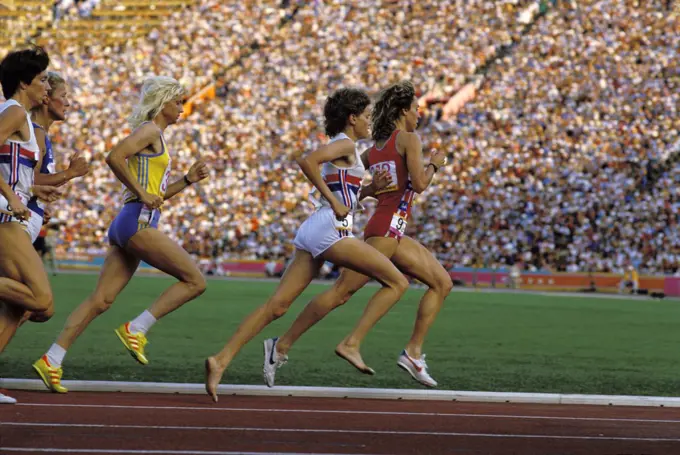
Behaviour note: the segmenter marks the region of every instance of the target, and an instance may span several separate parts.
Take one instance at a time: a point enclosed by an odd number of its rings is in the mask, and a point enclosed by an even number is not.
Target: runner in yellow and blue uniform
[[[62,364],[66,351],[93,320],[109,308],[128,283],[142,261],[176,278],[178,282],[165,291],[151,306],[136,318],[119,326],[114,332],[135,360],[144,365],[148,363],[144,348],[147,343],[146,333],[157,320],[202,294],[206,287],[205,279],[189,254],[166,234],[157,228],[160,220],[160,208],[163,203],[189,186],[208,177],[208,168],[200,158],[182,178],[168,185],[170,158],[163,134],[164,129],[178,121],[182,111],[184,91],[176,80],[166,77],[151,77],[144,82],[140,102],[129,119],[134,131],[115,146],[105,160],[124,187],[123,207],[110,226],[108,237],[111,245],[94,292],[68,318],[64,328],[53,345],[34,365],[35,370],[48,388],[55,392],[64,393],[68,391],[61,385]]]

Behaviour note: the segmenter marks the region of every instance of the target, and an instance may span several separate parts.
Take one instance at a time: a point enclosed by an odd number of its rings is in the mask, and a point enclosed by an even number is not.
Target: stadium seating
[[[214,83],[215,99],[193,103],[191,115],[167,132],[177,178],[200,153],[215,169],[210,180],[166,203],[162,227],[196,256],[255,259],[289,257],[293,232],[312,208],[306,201],[310,186],[287,157],[291,150],[310,150],[322,142],[321,109],[326,95],[341,85],[359,85],[374,94],[382,87],[403,77],[415,81],[423,101],[423,116],[419,130],[426,152],[433,148],[449,151],[452,165],[438,174],[431,188],[418,197],[409,233],[433,250],[448,268],[481,265],[499,267],[518,262],[527,270],[618,271],[631,260],[644,272],[678,273],[680,261],[680,236],[673,227],[679,222],[673,172],[649,179],[649,169],[678,142],[678,48],[677,17],[654,2],[598,1],[561,2],[558,9],[545,0],[383,2],[361,1],[290,2],[285,8],[263,1],[229,2],[198,0],[190,5],[172,0],[154,2],[102,0],[89,18],[61,17],[69,26],[40,32],[58,65],[71,84],[76,104],[67,122],[54,127],[55,148],[65,161],[71,150],[83,150],[93,161],[93,173],[72,185],[56,216],[64,224],[60,254],[99,254],[106,249],[105,233],[119,200],[120,186],[103,162],[104,154],[128,131],[125,122],[144,77],[155,72],[175,76],[192,94]],[[446,103],[463,88],[473,96],[465,106],[445,115]],[[118,40],[99,41],[119,23],[134,31]],[[370,204],[355,222],[359,230],[371,212]]]

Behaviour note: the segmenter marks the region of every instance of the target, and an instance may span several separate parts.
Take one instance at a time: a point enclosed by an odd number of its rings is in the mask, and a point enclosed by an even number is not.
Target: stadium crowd
[[[76,16],[86,17],[90,15],[93,9],[99,4],[99,0],[57,0],[53,2],[53,16],[55,20],[70,16]]]
[[[433,246],[453,265],[471,264],[480,260],[487,263],[518,256],[528,268],[556,268],[573,271],[621,271],[629,262],[647,271],[677,273],[680,248],[677,195],[672,174],[655,183],[646,180],[649,162],[664,159],[677,143],[680,120],[678,113],[678,52],[680,40],[677,18],[662,9],[662,2],[594,1],[566,2],[543,18],[493,70],[474,101],[461,112],[451,126],[456,160],[447,192],[436,191],[425,202],[420,224],[430,222],[434,230],[447,233],[432,235]]]
[[[167,132],[177,178],[197,156],[203,156],[214,167],[210,181],[182,194],[164,205],[162,226],[195,255],[205,258],[287,258],[296,227],[312,209],[307,200],[310,187],[288,156],[293,152],[312,149],[324,140],[319,120],[324,98],[339,85],[358,85],[373,93],[392,81],[410,78],[427,98],[419,131],[425,149],[449,150],[452,166],[436,175],[434,184],[418,198],[408,232],[422,240],[448,267],[475,266],[501,267],[519,262],[526,269],[620,271],[631,262],[644,271],[676,273],[680,262],[680,242],[674,172],[652,181],[646,175],[651,162],[665,158],[678,139],[678,56],[680,28],[664,1],[599,0],[563,1],[538,17],[536,0],[427,0],[416,2],[370,0],[290,2],[200,0],[197,5],[177,13],[143,39],[106,47],[93,43],[61,43],[50,48],[55,68],[68,78],[75,103],[66,122],[53,128],[53,141],[65,164],[71,151],[82,150],[92,162],[89,177],[73,182],[66,198],[56,205],[55,218],[63,224],[60,254],[98,254],[106,249],[106,230],[120,201],[120,186],[104,163],[104,155],[128,131],[125,119],[136,99],[141,79],[152,73],[172,75],[194,92],[216,80],[216,99],[193,106],[194,113]],[[445,101],[472,80],[477,84],[477,96],[453,116],[442,115]],[[370,202],[356,223],[360,231],[372,208]],[[526,11],[533,10],[532,22],[526,19]]]

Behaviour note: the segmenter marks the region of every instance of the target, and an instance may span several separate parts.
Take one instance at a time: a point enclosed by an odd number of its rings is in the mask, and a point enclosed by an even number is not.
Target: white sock
[[[54,343],[49,349],[46,354],[48,362],[52,367],[57,368],[61,367],[62,363],[67,351],[62,347],[58,344]]]
[[[129,329],[130,333],[136,334],[137,333],[141,333],[145,335],[157,320],[148,310],[146,310],[142,313],[130,323]]]

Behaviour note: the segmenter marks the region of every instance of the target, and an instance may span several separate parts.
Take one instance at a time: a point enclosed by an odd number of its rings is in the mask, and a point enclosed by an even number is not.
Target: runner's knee
[[[279,318],[286,314],[290,306],[291,303],[276,296],[274,296],[266,303],[267,307],[270,317],[274,320]]]
[[[442,296],[445,297],[450,293],[453,287],[453,283],[451,278],[448,273],[442,273],[438,275],[434,289],[435,291]]]
[[[329,291],[332,293],[333,308],[343,305],[361,288],[347,283],[343,283],[342,280],[338,280],[332,287]],[[327,299],[320,299],[325,301]]]
[[[192,297],[195,298],[201,295],[206,291],[207,285],[205,277],[198,271],[188,276],[182,281],[190,288],[192,293]]]
[[[112,293],[108,292],[100,292],[96,291],[89,299],[89,304],[97,315],[101,314],[105,312],[110,308],[114,301],[116,296]]]
[[[405,276],[400,272],[395,278],[386,284],[397,292],[401,295],[408,289],[409,283]]]

